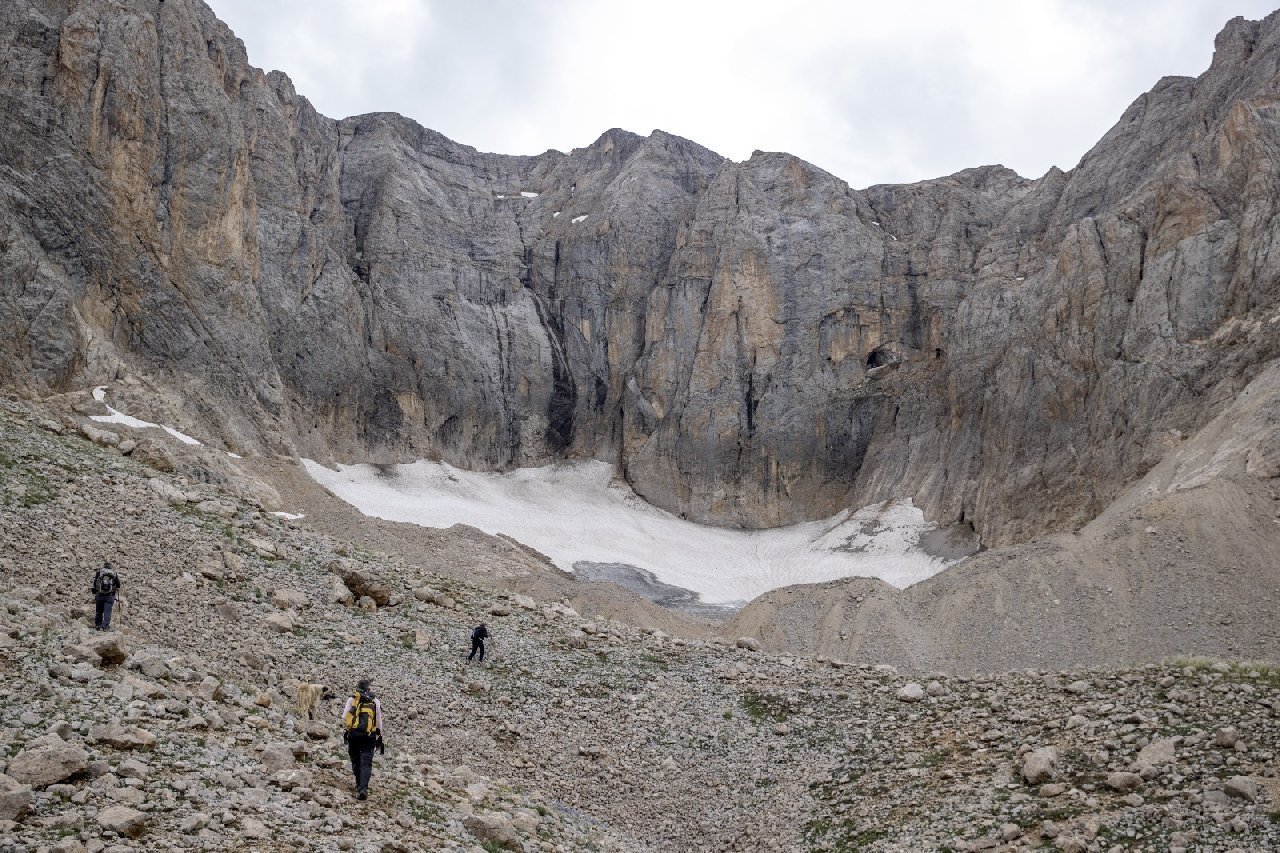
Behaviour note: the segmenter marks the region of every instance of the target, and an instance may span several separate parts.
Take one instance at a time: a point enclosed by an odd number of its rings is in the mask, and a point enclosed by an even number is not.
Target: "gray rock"
[[[221,699],[223,695],[221,682],[216,678],[212,676],[206,676],[199,684],[196,689],[196,694],[206,701],[213,701]]]
[[[379,607],[387,606],[390,602],[391,592],[389,584],[371,569],[343,561],[332,567],[357,599],[365,597],[369,598]]]
[[[125,726],[118,720],[113,720],[109,723],[93,725],[89,729],[89,741],[97,743],[105,743],[117,749],[126,750],[153,750],[157,742],[156,736],[150,732],[136,726]]]
[[[1108,774],[1105,779],[1105,785],[1113,790],[1121,792],[1126,792],[1133,791],[1143,786],[1143,779],[1139,774],[1125,771],[1116,771]]]
[[[228,501],[212,500],[204,500],[196,503],[194,509],[199,512],[227,519],[234,517],[237,511],[236,507]]]
[[[0,774],[0,820],[18,821],[31,809],[33,802],[32,788],[30,784],[25,784],[5,774]]]
[[[309,789],[315,785],[315,776],[310,771],[302,769],[288,769],[279,771],[271,776],[272,784],[286,791],[292,791],[297,788]]]
[[[1223,791],[1230,797],[1253,802],[1257,800],[1259,792],[1257,783],[1248,777],[1242,776],[1235,776],[1227,780],[1223,787]]]
[[[246,544],[260,557],[267,559],[277,559],[283,556],[278,545],[274,541],[262,538],[254,537],[250,537],[246,540]]]
[[[923,686],[917,683],[911,682],[898,689],[894,695],[898,700],[909,703],[913,703],[922,701],[927,697]]]
[[[291,747],[286,744],[270,744],[262,751],[261,760],[267,775],[274,775],[279,772],[294,767],[295,763],[295,757]]]
[[[81,424],[80,431],[83,436],[96,444],[113,447],[117,446],[121,440],[119,434],[111,431],[95,427],[90,424]]]
[[[88,754],[84,749],[65,742],[55,735],[50,735],[31,742],[10,761],[5,772],[17,782],[39,788],[76,777],[87,770]]]
[[[330,585],[330,592],[329,597],[330,603],[348,606],[352,605],[355,601],[355,597],[352,592],[343,581],[341,577],[335,576],[331,576],[329,581]]]
[[[88,637],[83,643],[98,655],[102,662],[111,665],[117,665],[122,663],[127,659],[129,652],[127,641],[121,633],[111,632]]]
[[[216,605],[214,609],[218,616],[229,622],[236,623],[241,620],[241,612],[234,602],[229,601],[225,601]]]
[[[120,763],[116,771],[117,775],[123,778],[134,778],[146,780],[148,774],[148,769],[146,765],[134,759],[126,759]]]
[[[1153,767],[1162,767],[1171,765],[1175,762],[1176,746],[1172,738],[1161,738],[1153,741],[1141,749],[1134,763],[1136,768]]]
[[[519,850],[523,848],[510,820],[506,815],[492,814],[473,814],[464,818],[463,825],[477,840],[506,850]]]
[[[292,609],[300,610],[309,607],[311,603],[308,595],[300,590],[286,588],[277,588],[272,592],[271,597],[272,604],[278,608],[287,610]]]
[[[1053,747],[1043,747],[1032,751],[1026,755],[1021,772],[1022,778],[1026,784],[1035,786],[1050,782],[1056,777],[1058,758],[1057,750]]]
[[[178,506],[185,506],[187,502],[187,498],[186,494],[163,479],[157,478],[151,478],[148,482],[148,486],[150,490],[158,495],[171,505]]]
[[[239,822],[241,835],[249,839],[260,840],[271,838],[271,833],[267,826],[261,821],[255,818],[247,817],[242,817]]]
[[[297,628],[297,624],[294,619],[294,615],[290,612],[275,612],[267,615],[263,621],[266,626],[272,630],[281,633],[288,633],[293,631]]]
[[[197,832],[203,829],[209,825],[211,818],[207,813],[201,812],[195,812],[184,820],[180,825],[180,830],[185,834],[189,834]]]
[[[145,833],[147,822],[147,814],[124,805],[115,805],[103,809],[99,812],[97,821],[102,828],[113,831],[122,836],[129,838],[139,838]]]

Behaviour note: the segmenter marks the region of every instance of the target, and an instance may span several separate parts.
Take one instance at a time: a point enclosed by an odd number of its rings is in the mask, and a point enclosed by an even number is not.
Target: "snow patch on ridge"
[[[380,469],[371,465],[338,466],[336,471],[304,458],[304,466],[314,480],[368,516],[438,528],[464,523],[492,534],[506,534],[549,556],[561,569],[572,571],[575,563],[626,564],[652,573],[659,581],[700,593],[703,603],[740,604],[774,588],[855,576],[876,577],[901,588],[925,579],[956,561],[929,556],[919,546],[922,535],[936,529],[908,499],[842,512],[826,520],[761,531],[732,530],[691,523],[647,503],[614,477],[607,462],[577,462],[501,473],[468,471],[430,460]]]
[[[202,442],[185,434],[170,426],[145,421],[122,413],[105,403],[106,386],[99,386],[93,389],[93,398],[104,405],[110,413],[109,415],[91,415],[90,419],[96,422],[121,425],[133,428],[156,428],[161,429],[185,444],[202,446]]]

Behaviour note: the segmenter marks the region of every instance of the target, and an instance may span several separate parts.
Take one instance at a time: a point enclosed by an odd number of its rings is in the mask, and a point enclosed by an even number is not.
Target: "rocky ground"
[[[1193,660],[1124,671],[1023,672],[973,677],[759,652],[749,638],[736,643],[675,637],[653,624],[584,617],[565,603],[468,584],[398,554],[378,552],[268,514],[246,497],[145,466],[100,434],[89,442],[73,419],[8,401],[0,405],[0,699],[0,850],[246,849],[389,850],[925,850],[1265,850],[1280,847],[1280,671],[1265,665]],[[300,717],[291,700],[299,680],[324,683],[342,695],[362,673],[374,678],[387,710],[387,753],[377,757],[370,800],[355,801],[336,722],[339,700],[325,702],[315,722]],[[88,586],[93,567],[106,556],[122,568],[124,600],[112,632],[92,632]],[[485,666],[465,664],[467,630],[485,619],[495,637]]]

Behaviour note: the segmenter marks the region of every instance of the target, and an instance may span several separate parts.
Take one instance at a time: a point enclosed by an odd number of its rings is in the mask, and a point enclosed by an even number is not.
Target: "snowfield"
[[[732,530],[691,523],[645,502],[624,483],[615,480],[607,462],[577,462],[501,473],[468,471],[429,461],[379,468],[372,465],[338,466],[337,471],[305,458],[303,462],[312,479],[368,516],[438,528],[464,523],[492,534],[506,534],[550,557],[561,568],[571,572],[578,563],[625,564],[649,571],[662,582],[696,592],[706,604],[738,605],[776,587],[856,576],[876,577],[901,588],[929,577],[954,562],[929,556],[919,546],[920,537],[935,528],[907,499],[844,512],[826,520],[761,531]]]

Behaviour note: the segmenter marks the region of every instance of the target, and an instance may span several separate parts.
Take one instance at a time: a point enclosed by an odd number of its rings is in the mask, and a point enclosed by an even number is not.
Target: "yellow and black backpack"
[[[371,735],[376,729],[376,709],[373,698],[357,691],[352,696],[352,708],[344,716],[344,725],[348,732],[364,735]]]

